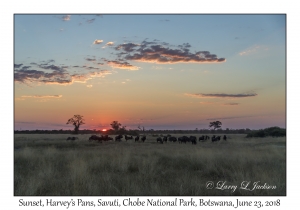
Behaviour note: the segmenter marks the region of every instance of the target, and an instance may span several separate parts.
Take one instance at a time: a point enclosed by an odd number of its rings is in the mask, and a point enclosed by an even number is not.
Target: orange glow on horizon
[[[102,129],[102,131],[107,131],[107,129]]]

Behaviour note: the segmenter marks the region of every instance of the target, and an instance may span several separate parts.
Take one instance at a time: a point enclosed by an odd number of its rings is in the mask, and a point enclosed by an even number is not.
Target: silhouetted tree
[[[210,122],[209,127],[214,127],[214,130],[218,129],[216,128],[221,128],[222,123],[219,121],[213,121],[215,122]]]
[[[117,121],[114,121],[110,124],[112,128],[116,131],[118,131],[120,129],[121,125],[122,124]]]
[[[70,118],[66,124],[70,124],[74,125],[74,130],[75,134],[78,134],[80,125],[85,124],[84,121],[83,116],[79,115],[75,115],[71,118]]]
[[[145,130],[144,126],[141,127],[139,124],[138,127],[139,130],[144,132]]]

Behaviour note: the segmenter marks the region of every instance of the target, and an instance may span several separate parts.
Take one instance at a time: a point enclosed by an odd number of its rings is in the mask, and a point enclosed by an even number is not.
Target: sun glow
[[[107,129],[102,129],[102,131],[107,131]]]

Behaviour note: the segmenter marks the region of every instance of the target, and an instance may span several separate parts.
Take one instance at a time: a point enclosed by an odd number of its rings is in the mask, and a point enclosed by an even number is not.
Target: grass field
[[[90,196],[94,195],[103,196],[183,196],[228,195],[286,195],[286,138],[245,138],[246,135],[232,134],[227,141],[212,142],[209,140],[205,142],[197,142],[196,146],[190,143],[184,144],[170,142],[162,144],[156,142],[156,138],[148,134],[145,143],[132,140],[119,142],[112,141],[100,143],[96,142],[89,142],[88,138],[92,135],[76,135],[79,139],[75,141],[66,141],[67,137],[72,135],[58,134],[15,134],[14,139],[14,195],[36,195],[85,195]],[[259,184],[264,189],[257,189]],[[240,189],[241,185],[246,189]],[[268,185],[271,189],[265,189]],[[172,135],[178,137],[183,135]],[[254,186],[257,181],[256,189]],[[249,184],[245,187],[245,183]]]

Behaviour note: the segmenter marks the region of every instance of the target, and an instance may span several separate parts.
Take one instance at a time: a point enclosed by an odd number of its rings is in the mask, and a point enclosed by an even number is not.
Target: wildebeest
[[[212,138],[212,142],[216,141],[220,141],[221,137],[219,136],[216,137],[215,134]]]
[[[144,136],[140,139],[144,142],[146,140],[146,136]]]
[[[179,143],[184,143],[182,142],[187,143],[185,142],[190,141],[189,137],[185,136],[180,137],[178,139]]]
[[[196,144],[197,142],[197,138],[194,136],[190,136],[190,138],[189,138],[192,143],[192,144]]]
[[[69,137],[65,140],[70,140],[75,141],[73,140],[78,140],[78,137]]]
[[[136,136],[135,138],[135,142],[138,141],[139,141],[139,136]]]
[[[95,135],[92,135],[89,139],[89,141],[93,141],[91,140],[98,141],[102,141],[102,138]]]
[[[96,135],[92,135],[89,139],[89,141],[95,140],[93,141],[106,141],[113,140],[113,138],[108,136],[109,135],[101,135],[100,137]]]
[[[200,138],[199,136],[199,141],[207,141],[205,140],[210,139],[210,137],[206,135],[204,136],[203,134]]]
[[[134,136],[129,136],[125,135],[125,139],[126,141],[134,138],[132,137]]]
[[[101,137],[101,140],[106,141],[113,140],[113,138],[108,136],[109,135],[101,135],[100,139]]]
[[[227,138],[225,134],[223,137],[223,141],[224,139],[226,142]]]
[[[167,141],[168,136],[164,136],[163,139],[164,142],[168,142]]]
[[[177,138],[175,137],[171,137],[173,136],[169,137],[169,141],[176,142],[177,140]]]
[[[121,135],[119,135],[115,137],[115,141],[121,141],[121,140],[123,137],[123,135],[119,134]]]
[[[157,140],[157,142],[161,142],[159,143],[163,144],[163,139],[160,137],[158,137]]]
[[[204,135],[200,137],[199,136],[199,141],[204,140],[205,140],[205,136]]]

